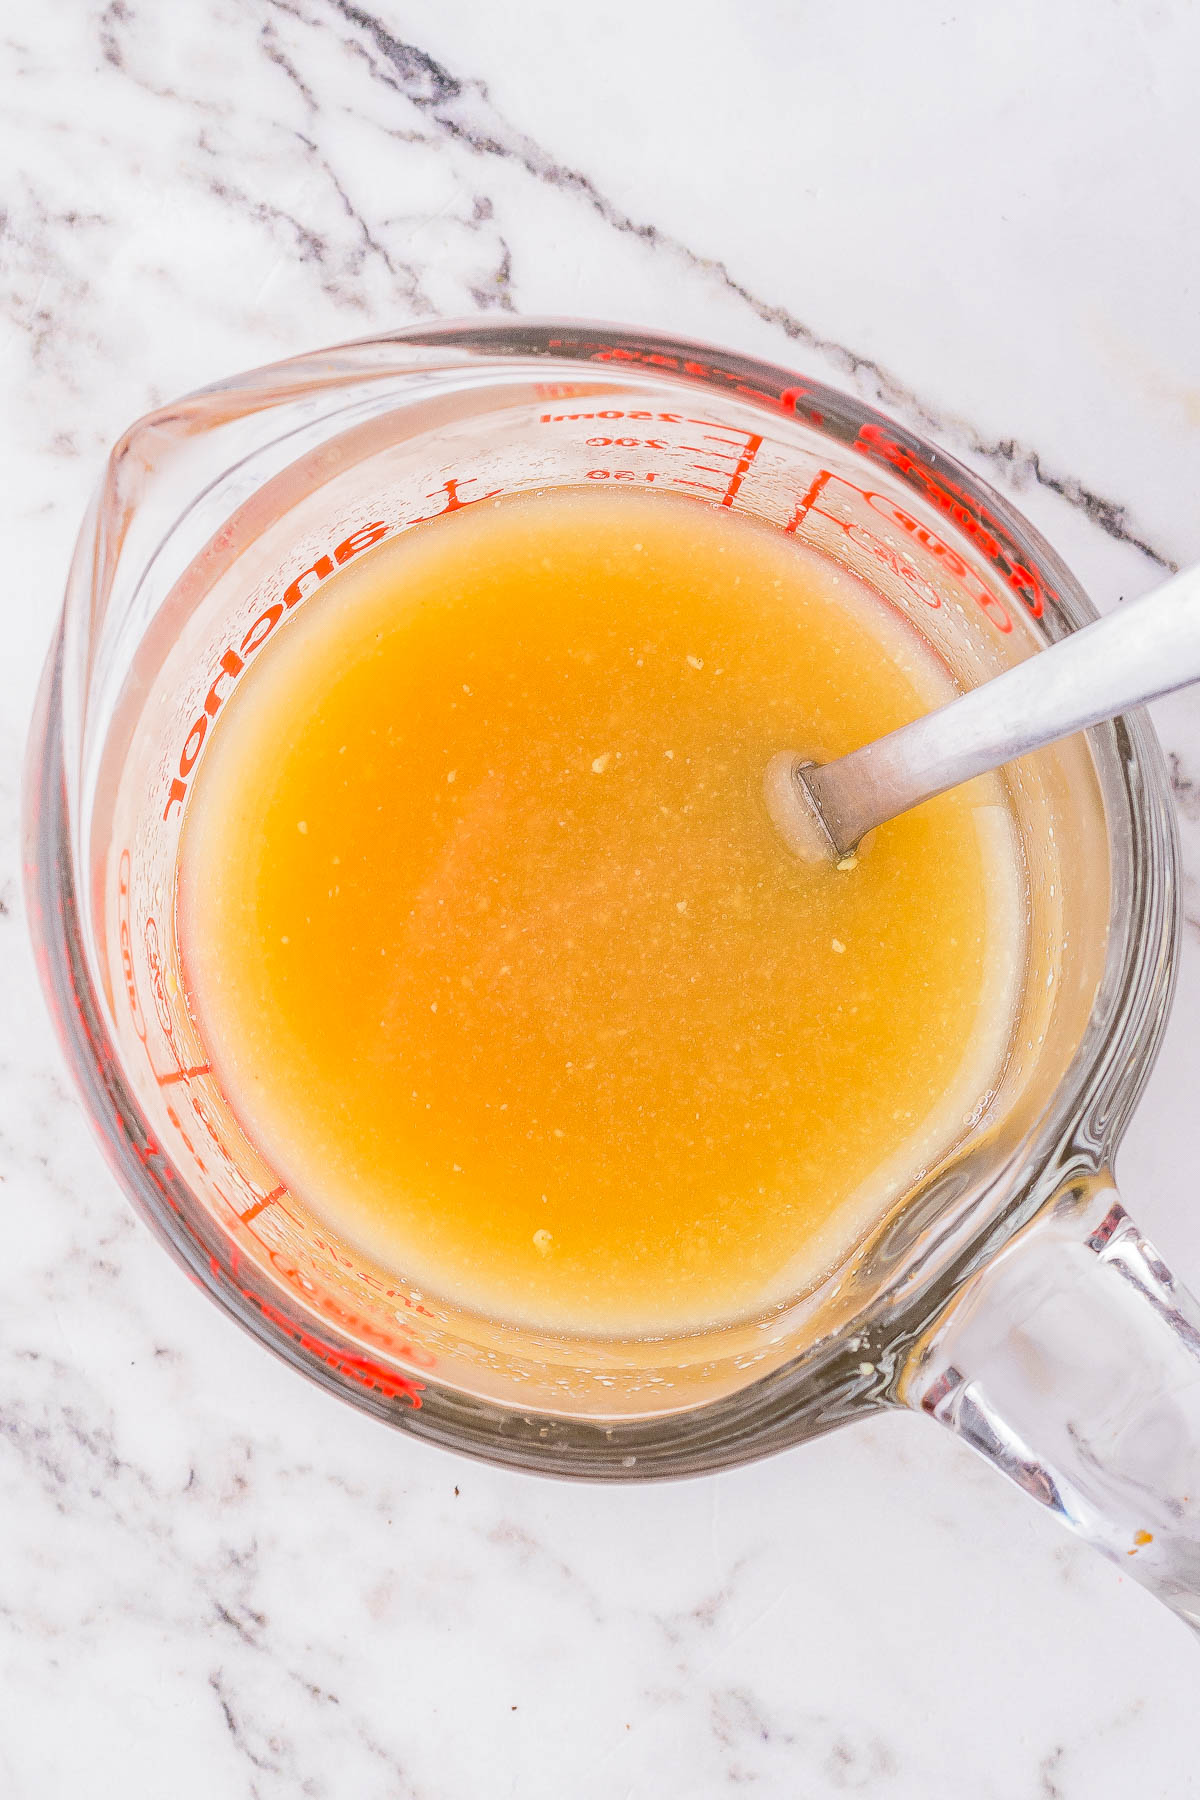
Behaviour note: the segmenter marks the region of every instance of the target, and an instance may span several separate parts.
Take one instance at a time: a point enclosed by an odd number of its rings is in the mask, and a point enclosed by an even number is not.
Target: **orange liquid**
[[[764,527],[680,498],[585,492],[510,499],[425,526],[369,552],[307,602],[247,671],[212,733],[185,817],[177,901],[189,1001],[217,1073],[255,1142],[302,1202],[429,1294],[515,1320],[595,1332],[653,1332],[704,1326],[783,1301],[825,1272],[906,1185],[960,1136],[1003,1059],[1018,956],[1019,883],[999,787],[977,782],[881,829],[851,869],[809,868],[786,851],[765,813],[762,771],[778,748],[835,756],[948,698],[948,682],[916,635],[852,577]]]

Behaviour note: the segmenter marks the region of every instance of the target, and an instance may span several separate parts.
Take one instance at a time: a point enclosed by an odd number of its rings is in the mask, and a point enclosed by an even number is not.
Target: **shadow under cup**
[[[983,681],[1095,615],[1076,583],[1028,525],[971,473],[877,413],[795,374],[696,345],[593,326],[476,323],[400,333],[237,377],[139,422],[118,445],[80,539],[61,629],[46,673],[29,770],[29,893],[44,983],[95,1129],[139,1210],[196,1280],[261,1341],[323,1385],[377,1416],[464,1451],[547,1472],[626,1477],[697,1472],[790,1443],[888,1400],[903,1356],[952,1291],[1072,1176],[1085,1181],[1106,1163],[1158,1042],[1173,966],[1173,854],[1165,776],[1153,740],[1137,719],[1106,726],[1014,765],[1005,775],[1025,863],[1027,963],[1010,1054],[996,1098],[970,1133],[817,1287],[763,1316],[690,1336],[621,1341],[539,1332],[461,1311],[370,1261],[296,1201],[239,1128],[184,1003],[173,918],[178,834],[205,745],[244,669],[337,570],[382,538],[501,494],[624,483],[740,510],[845,565],[906,616],[965,687]]]

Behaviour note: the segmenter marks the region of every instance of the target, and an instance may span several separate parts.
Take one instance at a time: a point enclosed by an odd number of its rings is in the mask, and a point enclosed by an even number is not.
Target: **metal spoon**
[[[823,766],[785,750],[772,758],[765,773],[766,800],[773,820],[792,850],[809,860],[838,860],[852,853],[867,832],[930,798],[1042,746],[1200,680],[1200,566],[1178,574],[1157,589],[910,724]]]

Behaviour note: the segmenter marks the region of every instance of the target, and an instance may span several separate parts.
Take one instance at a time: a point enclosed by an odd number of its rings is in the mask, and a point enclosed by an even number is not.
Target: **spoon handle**
[[[1158,588],[918,720],[831,763],[803,768],[803,779],[838,850],[850,851],[869,830],[946,790],[1081,729],[1200,680],[1200,566],[1180,572]]]

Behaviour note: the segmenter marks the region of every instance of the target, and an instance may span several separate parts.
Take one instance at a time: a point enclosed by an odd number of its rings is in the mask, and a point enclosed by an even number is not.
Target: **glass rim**
[[[61,621],[46,666],[26,771],[26,884],[40,976],[89,1117],[119,1181],[153,1231],[198,1284],[261,1343],[322,1386],[375,1416],[452,1449],[534,1472],[623,1479],[689,1475],[751,1459],[886,1403],[879,1376],[863,1376],[862,1350],[849,1351],[845,1332],[813,1342],[778,1368],[727,1395],[673,1412],[611,1422],[514,1409],[421,1376],[420,1388],[363,1357],[358,1345],[263,1283],[260,1293],[231,1267],[228,1243],[151,1137],[108,1031],[82,943],[63,723],[64,632]],[[1090,732],[1103,790],[1114,896],[1104,968],[1093,1016],[1064,1074],[1019,1150],[987,1186],[1000,1194],[925,1279],[881,1286],[861,1316],[887,1325],[885,1352],[920,1335],[951,1293],[1073,1172],[1093,1175],[1111,1159],[1158,1050],[1173,989],[1179,926],[1177,843],[1167,770],[1148,720],[1138,712]],[[869,457],[872,430],[912,458],[912,469],[888,465],[893,476],[924,492],[918,469],[935,474],[1051,590],[1064,625],[1074,630],[1098,616],[1082,587],[1038,531],[990,485],[950,455],[884,413],[801,373],[698,341],[597,322],[522,318],[516,321],[476,319],[410,326],[230,377],[186,397],[195,400],[301,370],[332,385],[412,373],[411,359],[387,368],[386,349],[456,350],[482,371],[491,359],[637,368],[689,389],[708,387],[795,416]]]

